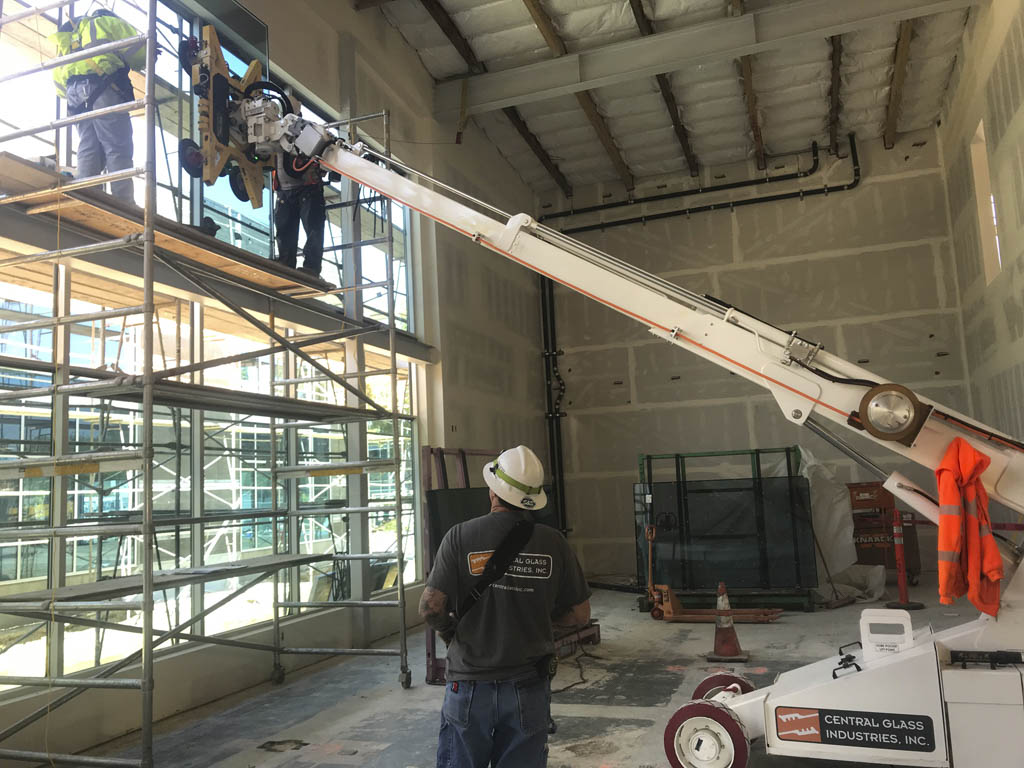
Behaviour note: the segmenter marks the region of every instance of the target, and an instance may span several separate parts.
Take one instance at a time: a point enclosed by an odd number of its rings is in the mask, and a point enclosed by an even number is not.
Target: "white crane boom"
[[[245,111],[253,143],[260,152],[284,150],[317,159],[323,169],[335,172],[473,240],[484,247],[644,324],[652,333],[769,390],[789,422],[805,425],[884,477],[886,473],[823,425],[828,422],[859,433],[934,472],[954,438],[961,437],[992,460],[982,479],[989,495],[1024,516],[1024,444],[873,374],[807,341],[713,298],[689,291],[541,225],[526,214],[510,215],[391,160],[361,144],[351,145],[291,113],[281,118],[258,101]],[[769,687],[754,690],[747,679],[719,674],[700,684],[694,700],[675,711],[665,730],[666,755],[673,768],[746,768],[752,739],[764,739],[768,754],[944,768],[974,764],[976,754],[989,754],[996,763],[1019,763],[1019,734],[1024,726],[1024,656],[1020,650],[1024,636],[1024,571],[1018,568],[1020,550],[1001,541],[1006,573],[998,620],[988,614],[943,632],[914,631],[907,611],[864,611],[861,618],[861,649],[826,660],[786,672]],[[891,473],[884,487],[936,523],[940,520],[938,502],[899,473]],[[794,712],[804,719],[798,729],[790,725]],[[993,739],[987,726],[991,721],[1000,738]],[[843,728],[832,727],[834,717],[843,718]]]
[[[408,174],[389,169],[398,165],[360,144],[353,146],[329,136],[323,128],[309,124],[293,146],[314,151],[322,167],[371,189],[471,239],[486,248],[646,325],[650,332],[770,391],[787,419],[796,424],[825,420],[856,432],[934,472],[952,440],[959,435],[993,459],[982,478],[990,496],[1024,516],[1024,447],[1014,439],[929,399],[887,382],[874,374],[803,339],[715,299],[691,292],[540,224],[526,214],[510,215],[433,181],[421,182],[409,177],[416,172],[402,167]],[[937,515],[906,478],[898,478],[907,493],[896,493],[931,518]]]

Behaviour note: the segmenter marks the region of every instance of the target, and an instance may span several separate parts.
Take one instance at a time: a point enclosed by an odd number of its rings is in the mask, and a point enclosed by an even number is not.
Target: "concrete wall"
[[[579,237],[604,251],[697,292],[712,294],[756,316],[824,344],[829,350],[958,409],[969,409],[958,297],[950,240],[943,164],[934,130],[903,136],[891,152],[877,140],[860,145],[864,180],[854,191],[680,217],[583,234]],[[566,381],[567,502],[573,542],[589,574],[635,572],[632,486],[637,478],[637,454],[711,451],[801,445],[838,468],[840,480],[866,479],[850,460],[808,432],[788,424],[767,392],[650,335],[644,327],[583,297],[559,290],[557,300],[559,346],[567,352],[559,364]],[[853,177],[849,161],[823,155],[821,172],[802,181],[757,188],[756,195],[845,183]],[[642,214],[636,207],[560,220],[563,227]],[[757,173],[748,166],[715,169],[704,185],[748,179]],[[855,441],[882,466],[899,466],[892,453],[856,437]],[[677,207],[730,199],[719,194],[685,198]],[[773,175],[795,170],[795,160],[772,164]],[[603,191],[597,188],[577,205],[600,202]],[[670,202],[646,205],[646,214],[670,209]]]
[[[976,418],[1018,437],[1024,434],[1024,221],[1024,12],[1020,0],[996,0],[973,11],[947,116],[942,129],[942,145],[949,176],[949,196],[959,290],[962,296],[966,346]],[[969,146],[978,124],[984,118],[992,185],[998,213],[1002,271],[988,284],[983,266],[977,197],[971,163]]]

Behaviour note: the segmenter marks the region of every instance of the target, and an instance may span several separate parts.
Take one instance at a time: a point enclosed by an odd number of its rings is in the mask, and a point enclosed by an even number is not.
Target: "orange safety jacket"
[[[998,613],[1003,564],[991,527],[988,511],[988,496],[980,478],[990,463],[990,458],[959,437],[952,441],[936,473],[938,484],[940,511],[938,542],[938,567],[940,603],[951,604],[965,593],[973,605],[981,611],[996,617]]]

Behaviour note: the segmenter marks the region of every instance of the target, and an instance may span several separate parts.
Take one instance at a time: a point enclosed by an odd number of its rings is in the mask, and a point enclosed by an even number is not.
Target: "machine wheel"
[[[889,383],[876,386],[865,393],[861,401],[859,411],[861,422],[867,432],[878,439],[885,441],[903,442],[916,436],[929,409],[920,402],[912,391],[901,385]]]
[[[704,700],[711,699],[725,689],[730,689],[740,695],[752,692],[756,687],[752,681],[745,677],[734,673],[723,672],[713,674],[703,679],[694,690],[692,696],[694,700]]]
[[[411,683],[412,679],[410,670],[405,670],[400,673],[400,678],[399,678],[402,689],[408,689],[411,687]]]
[[[658,620],[662,620],[664,616],[664,610],[659,606],[656,605],[650,609],[650,614],[653,619]]]
[[[742,724],[734,713],[725,705],[712,701],[703,700],[689,702],[676,711],[666,727],[664,738],[665,753],[672,768],[748,768],[750,749],[749,742]]]
[[[233,165],[230,170],[229,175],[229,185],[236,198],[243,202],[249,202],[250,198],[247,190],[245,184],[241,169],[237,165]]]
[[[181,167],[191,178],[201,178],[203,171],[203,158],[201,150],[198,144],[190,138],[182,138],[179,143],[178,154]]]

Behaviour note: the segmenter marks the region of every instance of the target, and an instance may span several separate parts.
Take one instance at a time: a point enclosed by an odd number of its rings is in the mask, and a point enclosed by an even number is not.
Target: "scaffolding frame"
[[[3,477],[50,477],[49,517],[45,525],[0,525],[0,541],[49,540],[48,590],[11,595],[0,604],[0,614],[39,621],[9,647],[27,640],[47,626],[47,674],[43,677],[0,675],[0,684],[68,689],[45,705],[0,730],[0,743],[93,688],[141,692],[141,753],[138,759],[62,754],[0,747],[0,759],[75,765],[153,767],[154,653],[162,643],[188,641],[270,653],[273,659],[272,680],[283,679],[282,655],[398,656],[401,686],[411,686],[407,643],[402,482],[402,423],[410,418],[399,413],[394,227],[391,200],[381,200],[385,236],[361,240],[359,187],[344,204],[355,209],[354,239],[328,250],[356,254],[364,246],[378,246],[385,254],[386,280],[364,283],[359,268],[345,270],[355,278],[336,289],[259,290],[269,298],[270,318],[266,324],[211,284],[218,280],[253,290],[253,286],[156,249],[158,231],[156,146],[159,105],[156,98],[157,0],[145,0],[146,31],[138,36],[51,60],[31,69],[0,78],[1,82],[145,41],[144,97],[126,104],[104,108],[0,135],[0,142],[56,130],[55,159],[60,164],[60,130],[92,118],[144,108],[146,157],[143,167],[66,182],[59,176],[57,186],[0,196],[0,205],[23,206],[53,197],[74,203],[74,192],[141,175],[145,188],[141,231],[77,247],[61,248],[0,260],[0,266],[53,263],[53,316],[0,327],[0,334],[45,327],[54,333],[51,363],[0,357],[0,365],[52,374],[51,385],[6,391],[0,401],[50,398],[51,455],[0,462]],[[271,507],[206,513],[201,489],[197,503],[193,484],[192,516],[155,516],[154,476],[173,456],[155,464],[154,411],[158,403],[178,411],[172,419],[178,434],[187,408],[190,434],[192,479],[203,473],[205,431],[196,436],[196,423],[206,411],[269,416]],[[159,338],[165,369],[155,371],[157,307],[155,277],[157,264],[179,276],[271,340],[268,348],[204,361],[202,311],[191,301],[189,365],[181,365],[182,301],[175,300],[178,365],[167,369],[162,330]],[[359,610],[386,608],[398,611],[399,648],[311,648],[284,645],[281,624],[301,612],[343,607]],[[270,519],[273,555],[228,564],[157,572],[160,555],[157,531],[172,526],[176,537],[187,527],[192,539],[193,567],[205,525]],[[80,257],[142,246],[142,304],[84,314],[72,315],[72,261]],[[299,554],[299,520],[318,514],[346,514],[358,518],[393,511],[396,531],[395,551]],[[140,435],[134,450],[75,452],[68,436],[70,397],[140,402]],[[71,325],[122,317],[121,346],[129,317],[141,316],[142,374],[130,375],[70,365]],[[394,562],[396,599],[372,599],[365,577],[357,599],[298,600],[299,568],[329,561],[336,570],[342,564],[362,568],[364,578],[371,561]],[[141,511],[108,518],[99,503],[99,525],[68,517],[68,492],[74,476],[107,471],[141,473]],[[65,548],[71,539],[97,536],[101,549],[105,537],[117,537],[119,549],[127,536],[141,536],[140,573],[86,584],[66,585]],[[219,608],[273,577],[273,644],[257,643],[187,631]],[[63,631],[66,625],[141,635],[141,648],[112,663],[101,664],[98,644],[96,666],[81,676],[63,676]],[[340,295],[352,296],[343,306],[354,327],[300,337],[277,329],[273,305]],[[203,371],[212,367],[283,353],[285,378],[275,383],[272,362],[270,395],[249,395],[204,386]],[[298,430],[321,424],[347,424],[360,427],[359,459],[306,465],[298,457]],[[172,622],[167,595],[184,587],[246,575],[253,578],[200,611],[193,591],[193,608],[186,619]],[[299,505],[298,483],[304,477],[342,475],[357,489],[355,505]],[[364,424],[374,419],[391,421],[391,460],[367,460]],[[388,368],[352,369],[363,362],[361,334],[386,331]],[[328,382],[345,392],[346,406],[297,399],[296,385],[312,380]],[[365,491],[367,472],[391,471],[395,494],[386,507],[370,504]],[[303,349],[330,342],[345,346],[346,371],[339,375]],[[386,289],[387,323],[367,324],[362,317],[362,292]],[[385,156],[391,157],[391,119],[386,111],[339,121],[355,135],[357,123],[382,120]],[[74,0],[59,0],[0,17],[0,27],[70,5]],[[366,393],[366,378],[387,375],[390,381],[390,409],[373,401]],[[164,593],[169,629],[154,628],[155,591]],[[142,627],[111,621],[110,611],[141,611]],[[287,525],[290,553],[280,553],[279,521]],[[297,359],[305,362],[321,375],[297,377]],[[182,469],[182,440],[176,442],[178,492]],[[141,677],[114,677],[135,664],[141,668]],[[284,437],[284,457],[280,456],[278,433]],[[181,195],[173,198],[180,221]],[[279,487],[287,500],[281,509]],[[65,149],[70,162],[70,133]]]

